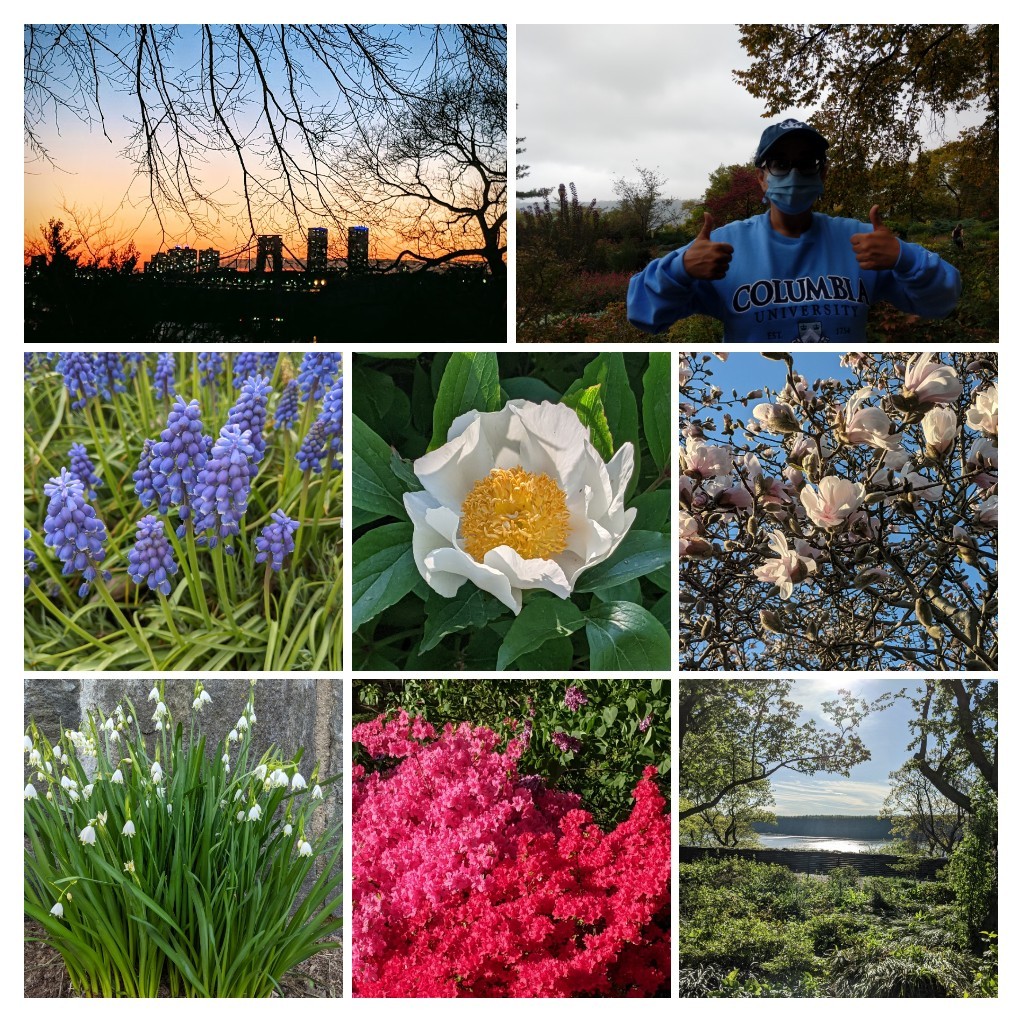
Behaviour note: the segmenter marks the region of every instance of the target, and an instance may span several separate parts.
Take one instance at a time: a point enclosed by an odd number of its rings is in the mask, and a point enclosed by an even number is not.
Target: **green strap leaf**
[[[590,649],[592,670],[667,670],[670,666],[670,638],[666,629],[652,614],[640,606],[630,602],[612,602],[596,606],[587,613],[586,631]]]
[[[660,472],[668,465],[673,446],[672,399],[670,393],[672,357],[670,353],[656,352],[650,354],[648,368],[643,377],[643,392],[642,407],[644,432],[651,455]]]
[[[452,354],[445,367],[440,383],[434,409],[432,439],[428,450],[434,450],[446,442],[448,429],[457,417],[471,410],[486,412],[498,411],[502,407],[497,358],[495,353],[471,353],[457,352]]]
[[[525,605],[509,629],[497,654],[496,671],[502,671],[522,655],[533,651],[548,641],[560,636],[569,636],[586,623],[586,616],[570,601],[550,596],[542,596],[534,599]]]
[[[352,630],[356,629],[385,609],[395,604],[411,591],[420,577],[412,552],[413,525],[406,523],[387,524],[374,529],[357,540],[352,549]]]
[[[391,450],[389,445],[357,417],[352,417],[352,503],[355,508],[381,515],[389,515],[403,520],[407,518],[402,497],[406,489],[390,468]]]

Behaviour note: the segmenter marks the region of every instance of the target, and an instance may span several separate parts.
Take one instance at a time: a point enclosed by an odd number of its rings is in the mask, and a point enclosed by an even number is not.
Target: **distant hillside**
[[[673,221],[678,221],[688,217],[689,212],[699,200],[677,200],[670,206]],[[543,198],[533,198],[529,199],[516,199],[516,210],[531,208],[536,203],[543,206]],[[597,209],[604,211],[616,208],[619,204],[619,199],[597,200]],[[579,200],[582,205],[588,206],[590,202],[589,198],[579,195]],[[553,192],[551,199],[553,205],[557,200],[557,192]]]
[[[889,840],[892,823],[888,818],[879,819],[872,816],[820,815],[790,816],[778,815],[776,824],[756,822],[754,826],[759,834],[773,834],[845,838],[871,840]]]

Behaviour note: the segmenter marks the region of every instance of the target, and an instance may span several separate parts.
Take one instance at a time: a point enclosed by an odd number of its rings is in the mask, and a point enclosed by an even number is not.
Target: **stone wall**
[[[810,851],[775,849],[735,849],[680,847],[680,862],[687,863],[709,858],[724,859],[735,857],[754,860],[759,863],[784,865],[795,872],[813,874],[826,874],[837,867],[853,867],[862,875],[868,876],[907,877],[908,872],[899,868],[899,859],[890,855],[874,853],[844,853],[829,851]],[[919,878],[934,878],[938,869],[945,865],[945,859],[932,858],[919,861],[912,875]]]
[[[342,775],[345,759],[343,728],[343,683],[339,680],[305,679],[259,679],[254,681],[254,705],[257,721],[253,728],[252,749],[261,753],[271,745],[278,745],[287,758],[303,749],[299,770],[308,779],[318,763],[320,780]],[[24,680],[24,723],[32,721],[54,743],[62,728],[77,728],[90,712],[99,709],[108,715],[118,704],[134,706],[144,737],[156,739],[156,730],[152,718],[153,704],[147,698],[154,680],[105,678],[83,680],[43,678]],[[208,738],[208,752],[235,726],[249,697],[250,679],[204,679],[203,684],[213,701],[203,708],[200,727]],[[174,720],[183,724],[187,734],[193,715],[194,680],[178,680],[164,682],[164,700]],[[341,778],[324,790],[325,799],[320,820],[312,823],[314,829],[326,820],[341,821],[345,780]]]

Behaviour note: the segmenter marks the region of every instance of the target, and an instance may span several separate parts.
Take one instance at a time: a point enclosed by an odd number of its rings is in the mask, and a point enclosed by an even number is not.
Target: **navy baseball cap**
[[[784,137],[794,132],[801,132],[809,137],[820,149],[823,156],[829,145],[827,140],[817,131],[806,123],[793,119],[788,119],[778,124],[769,126],[762,134],[754,161],[755,165],[760,165],[774,144]]]

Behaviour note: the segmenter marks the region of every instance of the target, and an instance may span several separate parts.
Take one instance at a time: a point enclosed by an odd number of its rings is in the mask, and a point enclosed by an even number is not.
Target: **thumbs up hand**
[[[709,280],[724,279],[732,258],[733,247],[726,243],[712,242],[710,235],[714,222],[712,216],[705,211],[703,225],[699,233],[686,251],[683,260],[685,270],[691,278]]]
[[[873,231],[866,233],[858,233],[851,236],[851,244],[860,268],[867,270],[882,270],[893,269],[900,257],[900,243],[898,238],[885,226],[879,213],[879,205],[874,205],[871,209],[869,216]]]

